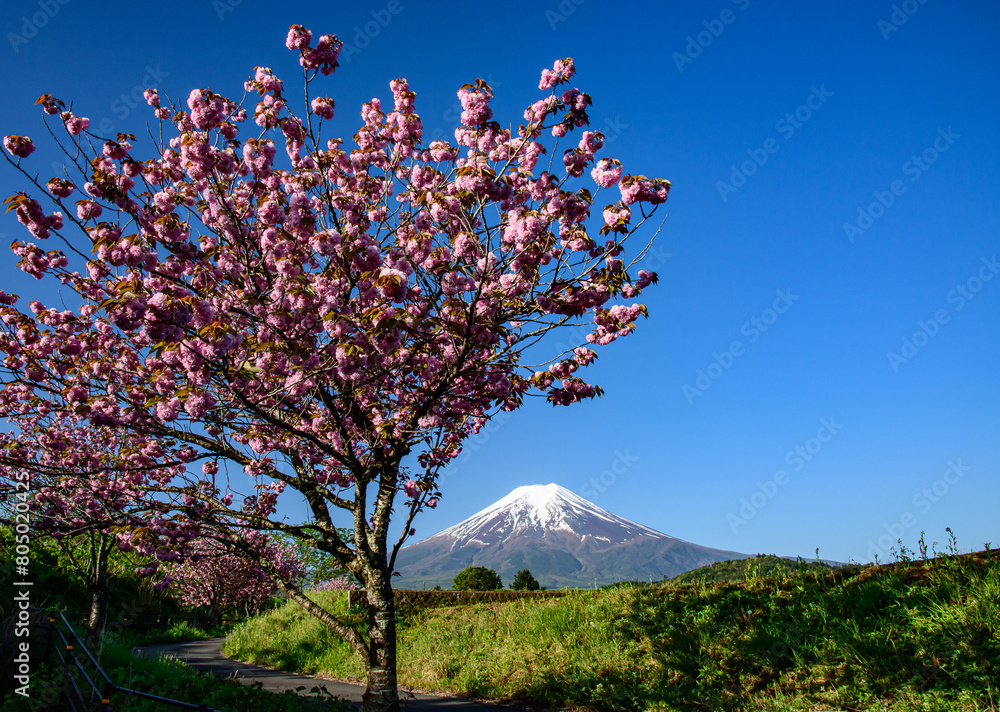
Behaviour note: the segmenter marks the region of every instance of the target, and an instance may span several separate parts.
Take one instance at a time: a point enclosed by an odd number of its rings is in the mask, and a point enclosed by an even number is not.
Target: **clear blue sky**
[[[592,120],[629,171],[672,180],[667,220],[651,260],[662,282],[644,295],[651,314],[634,335],[604,350],[587,375],[607,389],[605,398],[568,409],[533,403],[475,440],[444,482],[442,505],[416,522],[421,538],[463,519],[521,485],[556,482],[623,516],[690,541],[733,550],[870,560],[870,542],[943,540],[950,525],[964,550],[1000,543],[1000,284],[993,256],[999,256],[1000,13],[994,3],[932,0],[894,3],[765,3],[758,0],[627,4],[574,0],[490,4],[405,0],[281,5],[253,0],[182,1],[164,5],[71,0],[10,0],[0,14],[5,91],[1,132],[43,136],[34,99],[44,91],[74,102],[78,113],[140,135],[149,113],[121,96],[154,85],[175,99],[203,86],[235,96],[254,65],[270,66],[290,84],[298,77],[295,58],[282,44],[289,23],[336,35],[352,46],[325,89],[336,100],[341,135],[354,134],[361,101],[388,96],[391,78],[408,77],[429,137],[444,136],[458,114],[457,87],[480,76],[493,85],[497,120],[519,122],[524,105],[538,98],[538,73],[559,57],[575,57],[578,86],[593,96]],[[46,299],[38,283],[13,271],[9,252],[2,259],[4,289]],[[21,230],[7,217],[0,224],[5,245]],[[21,186],[5,170],[0,175],[5,197]],[[55,156],[32,156],[39,168]]]

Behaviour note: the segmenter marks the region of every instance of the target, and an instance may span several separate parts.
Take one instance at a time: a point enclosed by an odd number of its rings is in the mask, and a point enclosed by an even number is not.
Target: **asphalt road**
[[[139,653],[148,656],[172,657],[185,662],[193,668],[211,673],[216,676],[234,678],[247,685],[259,680],[265,689],[276,692],[287,690],[295,691],[300,685],[306,688],[301,694],[308,694],[308,690],[317,685],[323,685],[332,694],[352,702],[359,710],[364,690],[363,686],[308,676],[278,671],[229,659],[221,654],[222,638],[188,642],[147,646],[138,649]],[[400,689],[401,707],[408,712],[431,712],[440,710],[450,712],[495,712],[512,711],[523,712],[524,708],[414,692],[412,697]]]

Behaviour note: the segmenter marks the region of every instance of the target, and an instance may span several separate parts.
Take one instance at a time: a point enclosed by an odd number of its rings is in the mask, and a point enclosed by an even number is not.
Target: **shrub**
[[[460,591],[487,591],[498,590],[503,587],[502,581],[497,573],[485,567],[477,566],[470,566],[459,573],[453,580],[453,589]]]

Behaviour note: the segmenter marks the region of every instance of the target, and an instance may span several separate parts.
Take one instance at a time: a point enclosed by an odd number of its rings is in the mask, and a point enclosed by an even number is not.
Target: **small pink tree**
[[[302,565],[289,546],[270,542],[265,534],[251,530],[237,534],[246,546],[239,549],[228,543],[210,539],[197,540],[183,562],[162,567],[169,590],[186,605],[194,608],[207,606],[212,612],[217,624],[221,625],[226,612],[235,612],[247,616],[260,613],[280,589],[272,576],[265,572],[258,562],[263,559],[286,580],[298,583],[303,573]],[[255,556],[248,556],[247,551],[255,552]]]
[[[25,169],[35,145],[25,136],[7,136],[5,157],[39,193],[13,195],[7,202],[33,239],[13,244],[21,269],[40,279],[49,274],[80,296],[81,308],[60,313],[34,302],[23,312],[16,296],[0,292],[2,379],[0,414],[14,416],[40,407],[83,415],[95,426],[110,426],[182,444],[185,457],[171,482],[148,484],[182,519],[242,547],[228,532],[250,528],[309,540],[336,558],[364,587],[370,614],[361,632],[315,602],[265,559],[260,564],[287,594],[347,640],[367,666],[366,710],[397,710],[394,603],[390,574],[418,511],[438,504],[438,473],[495,413],[516,410],[532,393],[566,406],[602,393],[579,376],[600,347],[630,333],[646,308],[632,301],[657,275],[633,270],[642,248],[626,260],[626,242],[667,198],[669,182],[626,173],[617,158],[599,155],[605,138],[586,128],[591,97],[570,84],[576,68],[569,58],[542,72],[539,99],[526,109],[521,127],[509,130],[493,119],[493,90],[481,79],[458,90],[463,112],[453,142],[424,142],[414,93],[404,78],[391,81],[391,107],[376,99],[364,104],[352,145],[333,135],[334,101],[315,89],[318,78],[335,71],[341,41],[293,25],[285,41],[303,68],[306,102],[298,116],[273,71],[257,67],[245,86],[260,99],[245,106],[206,89],[192,90],[184,107],[170,107],[155,89],[145,93],[163,137],[144,158],[131,135],[98,136],[73,108],[46,94],[39,100],[46,115],[55,117],[79,175],[39,178]],[[274,516],[277,498],[289,487],[310,507],[310,523],[296,526]],[[549,332],[568,327],[586,328],[586,342],[566,351],[543,351]],[[338,516],[346,516],[352,536],[347,540],[337,532]],[[393,511],[402,519],[401,535],[389,538]],[[54,235],[69,249],[45,249],[40,245]],[[591,213],[603,190],[607,206]]]
[[[328,591],[357,590],[357,583],[346,577],[335,577],[318,583],[310,587],[310,591],[320,591],[318,592]]]

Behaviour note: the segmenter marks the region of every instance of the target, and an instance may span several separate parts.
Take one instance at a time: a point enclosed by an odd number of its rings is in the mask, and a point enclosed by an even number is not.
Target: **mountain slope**
[[[456,574],[469,565],[485,566],[498,572],[507,585],[519,569],[528,568],[541,584],[548,587],[587,587],[625,580],[657,580],[723,560],[746,558],[744,554],[708,548],[675,538],[618,516],[555,484],[520,487],[475,515],[425,540],[402,549],[397,559],[394,586],[398,588],[429,588],[437,584],[447,588]]]

